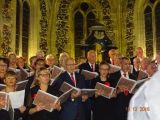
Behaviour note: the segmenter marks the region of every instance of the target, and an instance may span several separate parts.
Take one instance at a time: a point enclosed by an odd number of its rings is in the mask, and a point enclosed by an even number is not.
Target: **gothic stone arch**
[[[72,16],[72,12],[69,11],[73,9],[72,7],[71,9],[71,3],[72,5],[74,1],[72,0],[60,0],[58,6],[59,4],[59,9],[56,16],[56,48],[58,53],[56,54],[62,53],[60,52],[67,51],[68,53],[67,48],[68,50],[68,44],[70,40],[71,45],[72,44],[74,40],[73,37],[72,24],[68,21],[70,21]],[[102,13],[102,20],[101,20],[104,24],[105,25],[108,32],[108,35],[109,37],[114,39],[113,26],[113,22],[111,18],[111,7],[108,0],[88,0],[84,2],[86,2],[90,4],[94,3],[93,7],[99,6],[99,11],[101,15]],[[69,48],[72,51],[74,51],[74,48]],[[72,55],[74,56],[73,53]]]

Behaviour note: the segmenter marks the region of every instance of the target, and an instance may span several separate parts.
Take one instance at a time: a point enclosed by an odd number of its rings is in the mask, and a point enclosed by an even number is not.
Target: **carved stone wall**
[[[11,42],[12,26],[12,17],[13,13],[11,12],[13,12],[11,4],[11,1],[7,0],[5,0],[4,4],[3,4],[2,8],[1,12],[2,10],[2,29],[1,27],[2,31],[2,37],[1,35],[2,39],[1,44],[2,51],[2,55],[6,56],[5,55],[10,51],[11,51],[11,47],[10,46]]]
[[[107,32],[108,37],[112,40],[115,40],[115,33],[113,31],[113,20],[111,18],[111,7],[108,1],[109,0],[99,0],[99,3],[101,6],[102,11],[103,15],[103,20],[105,24]]]
[[[40,49],[44,51],[44,53],[46,53],[48,49],[47,46],[47,42],[48,28],[48,20],[47,11],[46,4],[46,0],[39,0],[40,4],[41,19],[40,20]]]
[[[125,19],[126,25],[126,29],[125,34],[126,46],[127,44],[126,49],[126,56],[128,57],[132,57],[133,55],[134,49],[135,47],[133,45],[134,39],[135,41],[134,28],[134,17],[133,19],[134,14],[134,10],[135,0],[128,0],[126,11],[127,11],[126,20]]]

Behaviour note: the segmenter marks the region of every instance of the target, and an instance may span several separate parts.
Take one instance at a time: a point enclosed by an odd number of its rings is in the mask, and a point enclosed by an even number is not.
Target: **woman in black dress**
[[[102,96],[101,95],[100,91],[97,91],[94,98],[93,99],[93,120],[114,120],[114,98],[108,99]],[[97,82],[101,83],[107,85],[105,86],[115,87],[116,84],[109,78],[109,68],[110,68],[109,64],[105,62],[101,62],[99,66],[99,73],[100,73],[99,77],[96,78],[92,80],[92,88],[95,88]]]
[[[39,106],[38,104],[38,106],[32,105],[29,111],[30,116],[31,120],[58,120],[59,118],[59,110],[61,109],[60,104],[61,103],[53,103],[53,108],[55,109],[51,112],[49,112],[43,109],[43,106]],[[41,90],[54,95],[57,95],[55,90],[54,89],[54,88],[49,85],[50,79],[50,73],[48,69],[44,68],[40,68],[40,69],[37,73],[37,79],[39,83],[39,85],[34,86],[31,90],[31,95],[34,100],[36,93],[37,95],[38,90]]]

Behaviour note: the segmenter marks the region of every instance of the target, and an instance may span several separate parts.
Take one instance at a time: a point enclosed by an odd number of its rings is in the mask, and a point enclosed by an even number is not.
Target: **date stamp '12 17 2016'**
[[[128,107],[125,109],[129,112],[149,112],[150,111],[150,107],[143,106],[140,106],[136,107]]]

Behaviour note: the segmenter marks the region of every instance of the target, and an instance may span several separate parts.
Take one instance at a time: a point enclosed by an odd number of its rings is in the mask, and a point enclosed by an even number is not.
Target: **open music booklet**
[[[33,102],[34,105],[43,105],[44,109],[50,112],[54,111],[53,110],[53,108],[51,104],[52,104],[58,101],[61,103],[64,103],[68,98],[70,96],[71,90],[68,91],[64,93],[59,97],[55,96],[41,90],[40,89],[37,93]]]
[[[82,68],[81,75],[83,75],[85,78],[85,80],[91,80],[97,77],[98,75],[98,73],[96,72],[92,72],[87,70],[83,70]]]
[[[27,69],[19,68],[21,69],[9,68],[7,69],[10,71],[14,71],[16,73],[17,77],[17,81],[22,81],[35,74],[33,73],[35,72],[28,72]]]
[[[72,89],[74,91],[81,92],[81,95],[87,95],[88,97],[92,97],[95,93],[96,89],[87,89],[83,88],[85,89],[80,89],[73,86],[66,82],[62,82],[64,83],[62,84],[59,90],[62,92],[65,92]]]
[[[107,86],[104,84],[97,82],[95,88],[96,89],[101,92],[101,96],[105,97],[106,98],[110,99],[115,89],[115,88]]]
[[[148,78],[148,74],[145,72],[140,70],[138,76],[137,80],[141,80],[147,78]]]
[[[51,81],[50,86],[55,80],[56,79],[58,78],[60,74],[64,72],[64,70],[57,66],[53,66],[55,67],[50,68],[51,76]]]
[[[9,106],[10,104],[12,108],[15,109],[21,107],[24,103],[25,90],[20,90],[22,91],[10,92],[8,93],[4,92],[0,92],[0,99],[5,101],[3,102],[5,103],[3,107],[2,105],[2,108],[8,111],[9,110]]]
[[[134,91],[135,91],[140,87],[144,84],[143,83],[149,80],[149,78],[141,80],[138,80],[138,81],[124,77],[121,77],[118,82],[116,88],[116,89],[120,88],[123,89],[123,88],[128,90],[130,93],[134,93]]]

